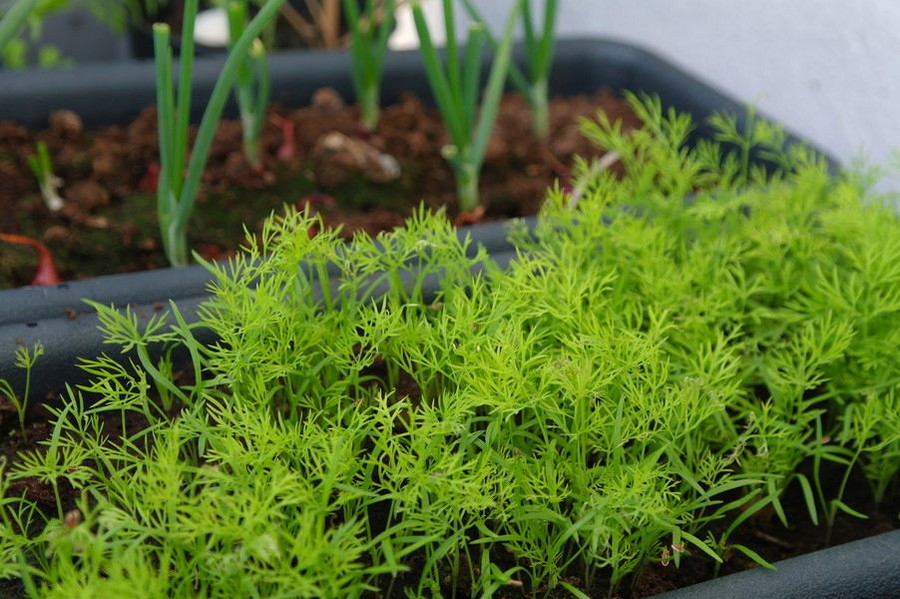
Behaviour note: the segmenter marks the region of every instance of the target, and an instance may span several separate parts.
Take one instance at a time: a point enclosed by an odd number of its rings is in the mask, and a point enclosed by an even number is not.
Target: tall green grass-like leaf
[[[354,88],[362,113],[361,121],[364,128],[370,131],[375,129],[380,118],[380,89],[385,58],[388,50],[388,39],[394,26],[395,0],[367,0],[362,14],[357,0],[342,0],[348,26],[351,34],[350,45],[351,75]]]
[[[262,168],[261,142],[260,138],[270,97],[270,83],[266,51],[263,42],[257,37],[252,43],[247,57],[238,68],[235,86],[235,94],[241,119],[244,155],[252,167],[258,170]],[[248,0],[230,0],[226,6],[229,29],[229,48],[233,48],[234,43],[243,35],[248,23]]]
[[[526,75],[514,62],[510,64],[509,76],[510,80],[516,88],[529,103],[532,111],[532,130],[539,139],[546,139],[549,133],[549,109],[548,82],[555,44],[555,24],[558,4],[556,0],[544,0],[544,9],[539,32],[534,19],[531,0],[526,0],[522,5],[522,22],[524,34],[525,61]],[[471,17],[477,22],[485,22],[472,0],[462,0],[465,8]],[[492,48],[496,51],[500,45],[488,30],[487,35]]]
[[[462,56],[457,45],[453,4],[452,0],[443,0],[446,46],[446,65],[442,65],[441,58],[432,40],[419,0],[413,0],[412,8],[426,74],[451,142],[444,150],[444,155],[453,167],[456,179],[459,206],[462,211],[474,211],[479,203],[479,177],[490,135],[494,125],[510,63],[515,23],[524,0],[517,0],[507,18],[502,39],[494,54],[482,100],[479,105],[481,55],[487,31],[482,23],[475,23],[470,27]]]
[[[193,147],[188,153],[188,127],[190,120],[190,100],[194,44],[193,29],[198,5],[196,0],[186,0],[182,36],[178,86],[174,84],[172,51],[169,42],[169,27],[164,24],[155,24],[153,29],[157,82],[157,102],[160,157],[160,171],[157,190],[157,210],[163,244],[167,259],[174,267],[188,264],[187,225],[192,215],[200,182],[217,124],[232,86],[238,78],[251,46],[267,24],[274,17],[284,0],[270,0],[260,10],[232,46],[204,111]]]

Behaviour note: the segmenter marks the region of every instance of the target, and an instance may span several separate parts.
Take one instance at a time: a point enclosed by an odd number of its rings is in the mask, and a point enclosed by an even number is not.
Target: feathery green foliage
[[[44,345],[37,341],[31,350],[24,346],[18,346],[15,351],[15,366],[25,370],[25,385],[21,398],[16,392],[12,385],[5,379],[0,379],[0,392],[14,407],[17,413],[20,431],[24,436],[25,432],[25,420],[27,415],[30,392],[32,370],[36,362],[44,353]]]
[[[852,177],[830,177],[823,162],[803,150],[781,153],[781,137],[758,123],[735,145],[684,146],[691,122],[649,98],[630,98],[648,126],[630,134],[602,117],[584,123],[585,134],[619,154],[629,170],[622,177],[581,164],[581,174],[591,173],[577,202],[553,189],[534,231],[512,230],[519,256],[504,271],[454,231],[442,215],[419,213],[400,231],[343,245],[335,232],[307,233],[319,220],[295,211],[270,220],[260,240],[248,236],[248,250],[225,266],[208,264],[216,276],[213,298],[202,307],[202,321],[220,340],[202,347],[172,305],[168,327],[160,316],[141,331],[130,314],[98,307],[111,342],[137,355],[128,367],[104,357],[85,364],[96,381],[70,394],[46,449],[8,466],[0,485],[30,475],[71,485],[81,496],[76,517],[60,505],[44,526],[29,499],[7,496],[0,507],[0,575],[23,577],[30,596],[142,595],[147,597],[240,596],[358,597],[375,587],[392,596],[491,595],[507,585],[614,593],[647,563],[739,551],[765,566],[765,558],[729,538],[750,516],[768,505],[784,518],[780,497],[789,484],[801,485],[813,519],[857,510],[819,480],[827,461],[848,472],[860,465],[879,501],[897,488],[900,303],[900,226],[896,212]],[[187,350],[194,380],[177,382],[171,355],[154,365],[140,351],[154,341]],[[741,157],[750,150],[778,158],[767,172]],[[124,427],[130,416],[149,423],[140,433]],[[811,478],[797,473],[804,461],[814,466]],[[724,533],[711,533],[715,521],[725,521]],[[732,120],[718,120],[726,137]]]

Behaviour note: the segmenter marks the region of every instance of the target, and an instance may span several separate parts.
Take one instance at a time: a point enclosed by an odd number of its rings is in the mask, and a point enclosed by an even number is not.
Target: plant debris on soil
[[[421,202],[433,209],[444,207],[456,218],[455,177],[440,151],[449,141],[437,111],[410,94],[384,109],[377,129],[370,134],[360,128],[358,106],[346,103],[333,89],[321,89],[309,106],[294,109],[272,105],[263,134],[264,168],[254,171],[242,155],[240,121],[224,119],[219,125],[188,234],[191,248],[207,259],[226,258],[245,240],[244,225],[253,234],[266,216],[288,204],[312,207],[321,213],[329,227],[340,226],[347,237],[360,230],[372,234],[399,226]],[[27,235],[49,246],[62,279],[68,280],[167,266],[159,240],[155,190],[158,162],[156,111],[150,106],[128,125],[86,130],[77,114],[62,110],[50,116],[48,129],[34,133],[12,122],[0,122],[0,233]],[[547,141],[538,141],[530,131],[531,108],[521,96],[511,94],[504,98],[488,148],[481,179],[481,199],[487,220],[536,214],[549,186],[567,184],[573,156],[588,158],[604,154],[579,134],[579,118],[593,118],[601,109],[613,120],[621,119],[626,130],[640,124],[626,103],[607,90],[595,94],[552,99],[550,109],[551,131]],[[47,209],[26,160],[41,140],[47,145],[66,205],[58,213]],[[0,251],[0,289],[30,284],[39,258],[30,248],[5,244]]]

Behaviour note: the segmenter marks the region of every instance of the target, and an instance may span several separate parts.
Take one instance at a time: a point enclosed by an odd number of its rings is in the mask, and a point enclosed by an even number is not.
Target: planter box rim
[[[900,529],[776,562],[774,571],[758,567],[653,596],[659,599],[720,599],[730,597],[751,597],[755,599],[852,599],[864,597],[868,599],[892,599],[900,596]]]

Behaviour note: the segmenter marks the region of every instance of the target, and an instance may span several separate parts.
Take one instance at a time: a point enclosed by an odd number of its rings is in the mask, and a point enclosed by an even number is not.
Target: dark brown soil
[[[225,257],[244,241],[243,224],[255,232],[269,212],[281,210],[284,204],[311,205],[322,213],[328,225],[341,226],[348,236],[358,229],[373,233],[398,226],[421,201],[435,209],[445,205],[457,217],[454,175],[440,153],[447,140],[437,112],[410,95],[385,110],[376,132],[369,134],[358,129],[358,107],[347,105],[332,90],[321,90],[310,106],[294,109],[273,106],[263,135],[264,165],[260,172],[251,168],[242,154],[238,121],[224,121],[218,130],[189,232],[190,246],[206,258]],[[0,123],[0,233],[22,234],[40,240],[50,248],[63,280],[162,267],[167,265],[160,246],[154,192],[158,162],[155,110],[148,108],[131,124],[86,131],[76,114],[52,114],[48,129],[34,134],[10,122]],[[517,95],[505,98],[490,142],[482,175],[482,202],[487,209],[484,219],[495,219],[534,214],[554,181],[566,183],[573,155],[592,156],[600,153],[579,134],[578,117],[593,117],[601,108],[614,119],[622,118],[628,128],[639,124],[626,105],[607,91],[587,96],[554,99],[551,108],[551,136],[543,143],[531,136],[529,105]],[[27,162],[40,140],[47,144],[66,205],[56,214],[46,208]],[[24,285],[32,281],[37,257],[32,248],[3,244],[0,254],[0,289]],[[295,156],[285,159],[277,157],[286,137],[278,119],[289,119],[295,131]],[[370,155],[390,156],[400,165],[400,177],[388,182]]]

